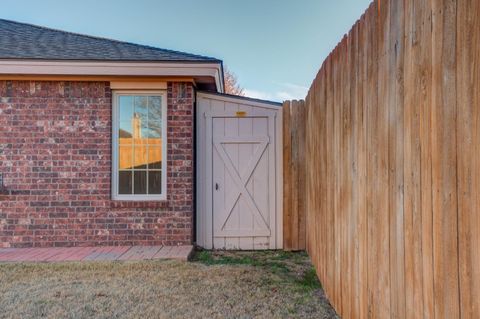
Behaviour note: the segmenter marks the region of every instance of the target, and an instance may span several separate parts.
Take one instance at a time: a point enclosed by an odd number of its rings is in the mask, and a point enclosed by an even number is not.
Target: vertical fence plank
[[[448,0],[433,0],[433,53],[432,57],[433,69],[433,86],[432,131],[432,165],[433,211],[434,276],[435,318],[460,318],[458,296],[452,298],[452,292],[458,291],[458,243],[457,224],[456,159],[456,84],[455,80],[456,54],[455,50],[456,38],[456,3]]]
[[[297,162],[297,187],[294,191],[297,195],[297,217],[298,221],[297,226],[297,242],[294,246],[296,250],[304,250],[306,246],[306,211],[305,207],[306,191],[305,189],[306,185],[305,181],[306,179],[305,153],[306,135],[306,128],[305,121],[306,119],[305,102],[301,100],[297,102],[297,106],[295,110],[297,114],[296,119],[296,131],[297,135],[295,142],[297,146],[296,150]]]
[[[316,239],[315,239],[319,230],[317,227],[317,217],[316,217],[318,210],[316,207],[316,202],[314,196],[313,190],[317,189],[315,181],[319,176],[314,170],[315,163],[317,162],[317,153],[314,146],[315,140],[315,134],[310,134],[306,136],[305,157],[313,160],[305,161],[305,169],[311,173],[306,176],[306,196],[305,200],[306,220],[306,249],[310,256],[319,274],[321,268],[318,263],[321,258],[319,257],[320,251],[313,249]],[[305,100],[306,110],[306,117],[305,121],[306,131],[311,130],[318,107],[314,107],[316,104],[315,98],[316,92],[312,89],[308,94]]]
[[[421,215],[422,223],[421,227],[422,237],[421,241],[422,257],[423,291],[423,314],[424,318],[435,318],[434,307],[433,236],[433,212],[432,163],[432,122],[431,118],[432,106],[432,89],[433,85],[432,70],[432,4],[430,0],[422,0],[417,2],[418,6],[419,16],[415,18],[416,32],[419,40],[419,53],[416,59],[419,65],[417,66],[421,84],[420,91],[420,95],[416,103],[420,111],[420,134],[421,156]]]
[[[480,318],[480,205],[480,163],[478,159],[480,140],[480,103],[480,56],[479,52],[480,40],[480,25],[478,17],[480,13],[480,3],[475,0],[458,1],[457,12],[457,30],[457,99],[458,103],[457,112],[457,135],[458,181],[459,245],[460,301],[462,318]]]
[[[377,65],[378,49],[376,33],[371,30],[377,30],[377,6],[374,2],[367,12],[367,71],[367,84],[366,88],[367,96],[367,121],[369,124],[367,130],[367,176],[368,180],[367,189],[367,224],[368,228],[367,239],[368,253],[367,257],[368,271],[367,277],[368,297],[368,312],[369,318],[373,317],[376,303],[382,302],[376,299],[376,285],[378,273],[376,258],[375,257],[378,252],[378,240],[376,237],[376,223],[375,216],[377,212],[374,205],[376,199],[374,198],[375,190],[373,187],[373,181],[377,171],[374,161],[375,159],[375,135],[374,126],[377,121],[376,117],[377,97],[378,92],[377,87],[378,72]]]
[[[339,88],[341,84],[340,79],[341,74],[340,47],[337,46],[332,55],[333,91],[333,137],[333,151],[332,156],[334,157],[333,166],[334,173],[332,186],[334,190],[333,196],[334,214],[334,220],[333,224],[335,237],[333,242],[335,250],[334,257],[335,264],[334,267],[334,277],[333,284],[335,288],[333,299],[333,303],[340,312],[343,313],[341,299],[342,290],[341,281],[341,247],[342,241],[340,224],[341,220],[341,215],[339,203],[340,201],[340,165],[342,156],[340,146],[340,136],[341,126],[340,122],[341,114],[341,98],[340,94],[341,90]]]
[[[372,183],[372,218],[368,223],[373,225],[373,234],[372,248],[373,256],[372,265],[377,271],[371,287],[372,302],[371,306],[372,312],[372,318],[386,318],[390,313],[390,297],[391,291],[389,249],[390,230],[389,223],[389,193],[388,180],[389,176],[388,157],[388,110],[387,106],[388,100],[388,80],[389,76],[387,55],[389,35],[389,1],[382,1],[377,4],[378,15],[376,33],[378,44],[376,65],[378,69],[377,89],[378,91],[377,102],[372,111],[372,144],[373,160]]]
[[[283,207],[284,215],[283,221],[284,229],[284,250],[304,250],[306,247],[306,210],[305,208],[306,196],[305,145],[306,141],[305,130],[305,105],[304,101],[295,101],[286,101],[283,106],[283,141],[284,165],[283,169],[284,173],[284,203]]]
[[[320,169],[321,173],[320,178],[316,181],[320,192],[320,196],[317,196],[317,206],[319,206],[319,212],[322,216],[317,221],[317,226],[320,231],[316,239],[317,239],[316,243],[324,242],[325,243],[321,249],[321,261],[324,265],[322,272],[322,277],[327,278],[327,266],[326,261],[328,258],[327,250],[328,234],[328,224],[327,197],[327,187],[326,182],[328,177],[327,164],[327,146],[326,142],[327,138],[327,121],[326,84],[326,73],[324,67],[320,72],[320,80],[316,92],[317,114],[315,118],[317,122],[320,122],[320,129],[316,142],[316,149],[320,162]]]
[[[292,246],[292,227],[291,223],[292,215],[292,188],[291,184],[292,178],[292,173],[291,166],[292,168],[291,147],[292,149],[291,140],[291,121],[290,112],[291,102],[287,101],[283,103],[282,117],[283,123],[283,189],[283,230],[284,250],[290,250]]]
[[[340,190],[340,212],[342,212],[342,219],[339,225],[342,232],[342,240],[343,242],[341,247],[342,269],[341,275],[342,279],[342,302],[343,312],[345,317],[351,317],[351,306],[349,297],[351,292],[351,268],[350,261],[351,257],[350,236],[349,229],[350,225],[351,197],[352,199],[351,188],[351,184],[350,167],[352,163],[350,142],[351,134],[351,115],[350,100],[351,90],[350,71],[351,59],[350,55],[351,47],[351,35],[349,34],[343,44],[341,52],[342,58],[342,68],[341,81],[344,85],[344,89],[341,92],[341,130],[342,130],[340,147],[342,151]]]
[[[367,193],[366,189],[367,185],[367,124],[367,94],[366,90],[367,74],[367,27],[365,14],[360,21],[358,31],[359,40],[358,47],[357,80],[357,110],[355,120],[357,131],[356,135],[357,139],[358,182],[357,186],[358,194],[358,202],[357,213],[358,222],[356,231],[358,238],[358,280],[356,292],[358,308],[359,313],[358,318],[363,319],[368,318],[368,291],[367,276],[368,262],[367,251],[368,247],[367,238],[368,231],[367,224]]]
[[[392,318],[405,318],[405,280],[404,253],[405,249],[404,232],[404,131],[404,66],[404,34],[405,36],[404,2],[391,0],[388,15],[389,26],[387,51],[388,77],[387,101],[388,109],[388,133],[389,199],[389,205],[390,245],[389,249],[390,257],[390,301]]]
[[[405,123],[405,198],[405,294],[406,318],[423,318],[423,272],[421,254],[422,235],[421,192],[421,168],[420,125],[420,109],[417,105],[422,98],[421,93],[422,79],[419,66],[420,46],[419,32],[425,22],[420,19],[419,2],[407,2],[405,10],[406,18],[405,30],[406,34],[405,53],[405,115],[404,119]]]
[[[358,137],[359,133],[359,129],[358,125],[362,123],[359,118],[358,79],[359,68],[357,66],[359,62],[358,51],[359,53],[359,25],[358,23],[352,28],[351,35],[351,40],[349,50],[349,60],[350,58],[349,68],[351,88],[350,93],[350,102],[351,114],[350,120],[351,134],[349,144],[351,151],[351,158],[350,158],[352,169],[350,186],[351,190],[351,204],[349,213],[350,217],[349,228],[347,231],[349,235],[350,262],[350,270],[351,274],[349,280],[350,284],[349,301],[351,310],[350,317],[359,318],[358,292],[359,276],[358,269],[359,247],[358,219],[359,197],[359,173],[358,146],[360,145]]]
[[[291,248],[293,250],[298,250],[299,226],[299,214],[298,210],[299,204],[299,192],[297,192],[299,186],[299,173],[300,163],[299,148],[297,143],[299,135],[300,126],[299,117],[299,102],[295,100],[291,102],[290,112],[291,120],[290,134],[291,136],[291,152],[292,164],[290,168],[292,176],[290,183],[290,190],[292,198],[291,209],[291,220],[289,221],[292,235]]]
[[[326,144],[326,153],[327,157],[326,162],[327,167],[326,190],[327,196],[326,200],[327,220],[327,227],[326,231],[327,235],[326,246],[327,260],[325,260],[327,272],[326,293],[330,300],[333,300],[336,293],[335,278],[335,269],[336,265],[335,256],[336,249],[335,242],[335,231],[334,188],[334,152],[334,114],[333,91],[333,81],[332,60],[330,55],[325,62],[326,100],[326,136],[328,137],[325,142]]]
[[[305,162],[306,170],[312,172],[306,176],[306,200],[305,204],[306,216],[306,233],[307,237],[306,248],[310,255],[310,257],[316,268],[320,278],[320,271],[321,267],[319,267],[318,262],[320,258],[321,251],[312,249],[312,244],[314,245],[316,236],[319,231],[317,227],[317,217],[318,211],[312,190],[316,188],[315,181],[318,177],[318,172],[314,171],[314,167],[317,162],[317,155],[314,149],[315,149],[314,143],[315,135],[310,133],[306,138],[305,152],[305,156],[314,160]],[[308,94],[305,100],[306,110],[306,123],[305,121],[306,131],[310,130],[317,109],[316,107],[311,107],[315,102],[316,91],[312,89]]]

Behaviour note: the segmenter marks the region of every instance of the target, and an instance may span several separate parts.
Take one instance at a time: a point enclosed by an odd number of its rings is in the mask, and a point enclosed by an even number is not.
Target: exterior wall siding
[[[0,192],[0,247],[80,246],[101,245],[163,245],[190,244],[192,240],[193,218],[194,169],[193,154],[193,115],[194,93],[192,84],[168,83],[168,141],[167,200],[160,202],[123,202],[111,200],[112,92],[108,82],[56,82],[0,81],[0,172],[3,176],[5,188]]]

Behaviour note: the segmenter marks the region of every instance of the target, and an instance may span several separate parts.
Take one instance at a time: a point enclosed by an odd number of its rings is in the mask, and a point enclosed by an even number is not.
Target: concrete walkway
[[[110,246],[88,247],[66,247],[44,248],[6,248],[0,249],[0,262],[51,262],[74,261],[85,261],[142,260],[165,259],[173,259],[187,261],[193,250],[193,246],[188,245],[186,246]]]

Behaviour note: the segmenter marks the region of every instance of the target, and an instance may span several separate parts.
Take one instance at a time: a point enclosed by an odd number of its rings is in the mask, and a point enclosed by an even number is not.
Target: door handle
[[[218,190],[219,188],[219,187],[218,183],[215,183],[215,190]]]

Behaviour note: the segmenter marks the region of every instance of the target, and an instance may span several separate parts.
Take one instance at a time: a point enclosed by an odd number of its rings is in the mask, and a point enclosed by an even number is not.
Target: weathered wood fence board
[[[376,0],[324,62],[305,99],[305,111],[300,101],[285,102],[284,118],[287,123],[284,156],[289,162],[285,166],[285,246],[290,249],[301,249],[301,221],[306,219],[306,248],[311,257],[328,297],[343,318],[480,318],[480,18],[480,0]],[[305,146],[297,145],[299,134],[304,134]],[[305,178],[300,179],[299,168],[304,166]],[[303,112],[305,116],[304,122],[297,116]],[[304,159],[300,153],[305,147]]]
[[[457,2],[457,37],[456,41],[457,67],[456,71],[457,99],[457,143],[458,217],[459,244],[460,300],[460,308],[463,318],[480,318],[480,162],[478,158],[480,153],[480,21],[479,17],[480,11],[480,1],[471,0]]]
[[[306,176],[305,165],[305,105],[303,101],[286,101],[283,106],[283,148],[284,184],[283,188],[284,194],[283,206],[284,216],[283,220],[284,236],[284,250],[304,250],[306,247],[306,227],[305,204],[306,206],[305,181]]]

